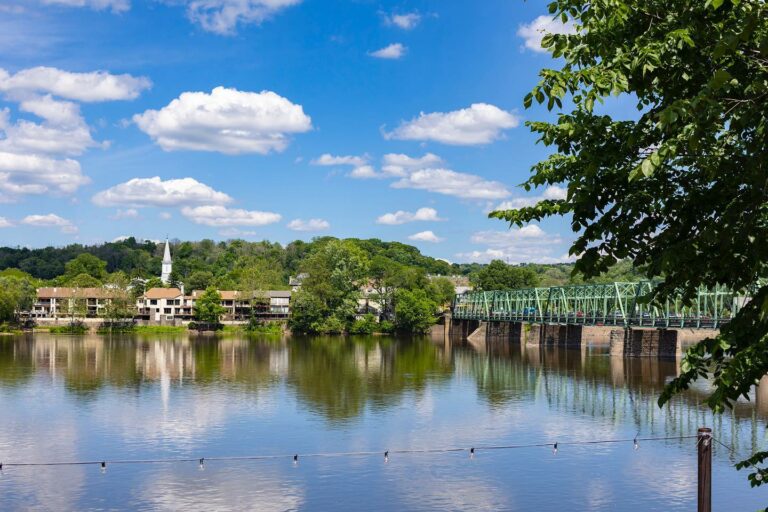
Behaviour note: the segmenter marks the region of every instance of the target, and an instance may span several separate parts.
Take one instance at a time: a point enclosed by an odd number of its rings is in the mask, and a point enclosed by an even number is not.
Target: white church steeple
[[[162,263],[161,281],[165,284],[169,284],[172,270],[172,261],[170,252],[170,248],[169,243],[167,238],[166,241]]]

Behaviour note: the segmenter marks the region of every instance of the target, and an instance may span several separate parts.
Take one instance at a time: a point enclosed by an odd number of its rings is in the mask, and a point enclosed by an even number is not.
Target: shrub
[[[377,330],[378,324],[374,315],[370,314],[366,314],[363,318],[355,321],[350,328],[349,331],[350,334],[371,334]]]

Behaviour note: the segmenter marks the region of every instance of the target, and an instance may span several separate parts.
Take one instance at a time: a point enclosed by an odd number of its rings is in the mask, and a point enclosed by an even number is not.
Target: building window
[[[172,308],[164,308],[164,314],[172,314]]]
[[[149,301],[150,305],[157,305],[157,301],[156,299],[152,299]]]

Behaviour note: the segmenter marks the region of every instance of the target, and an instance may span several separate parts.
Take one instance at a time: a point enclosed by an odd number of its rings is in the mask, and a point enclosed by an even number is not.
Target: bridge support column
[[[629,328],[631,329],[616,329],[611,331],[610,338],[610,351],[612,356],[643,357],[654,357],[667,359],[680,357],[682,353],[681,343],[676,329]]]
[[[524,324],[520,322],[509,322],[509,338],[510,342],[518,344],[524,342],[523,332],[524,334]]]
[[[540,346],[542,343],[542,330],[543,326],[541,324],[529,323],[521,323],[521,339],[524,343],[526,345]]]
[[[477,330],[481,323],[476,320],[451,319],[450,326],[449,335],[451,339],[466,341],[470,335]]]

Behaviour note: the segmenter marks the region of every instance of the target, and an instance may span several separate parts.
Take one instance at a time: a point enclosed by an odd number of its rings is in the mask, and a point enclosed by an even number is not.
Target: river
[[[483,350],[431,341],[390,338],[267,338],[160,336],[84,337],[39,335],[0,338],[0,462],[7,463],[0,474],[0,510],[351,510],[629,510],[688,511],[696,508],[696,440],[678,438],[694,435],[699,426],[712,426],[716,439],[735,450],[731,453],[716,442],[713,461],[713,510],[755,510],[768,504],[768,490],[750,488],[745,473],[733,469],[734,460],[766,445],[768,399],[742,403],[723,416],[713,416],[702,403],[707,389],[702,384],[660,410],[655,401],[665,382],[676,374],[676,362],[612,358],[600,346],[576,350],[494,346]],[[192,458],[190,462],[108,465],[103,473],[98,465],[42,467],[7,466],[17,462]],[[465,450],[442,453],[399,453],[395,451],[549,443],[559,441],[557,454],[549,447],[477,451],[473,458]],[[197,458],[282,455],[262,460],[207,460],[201,470]],[[570,445],[568,441],[630,439],[614,444]],[[306,454],[370,451],[372,455],[311,457]],[[677,439],[631,443],[637,437],[668,437]],[[393,452],[385,463],[384,450]]]

